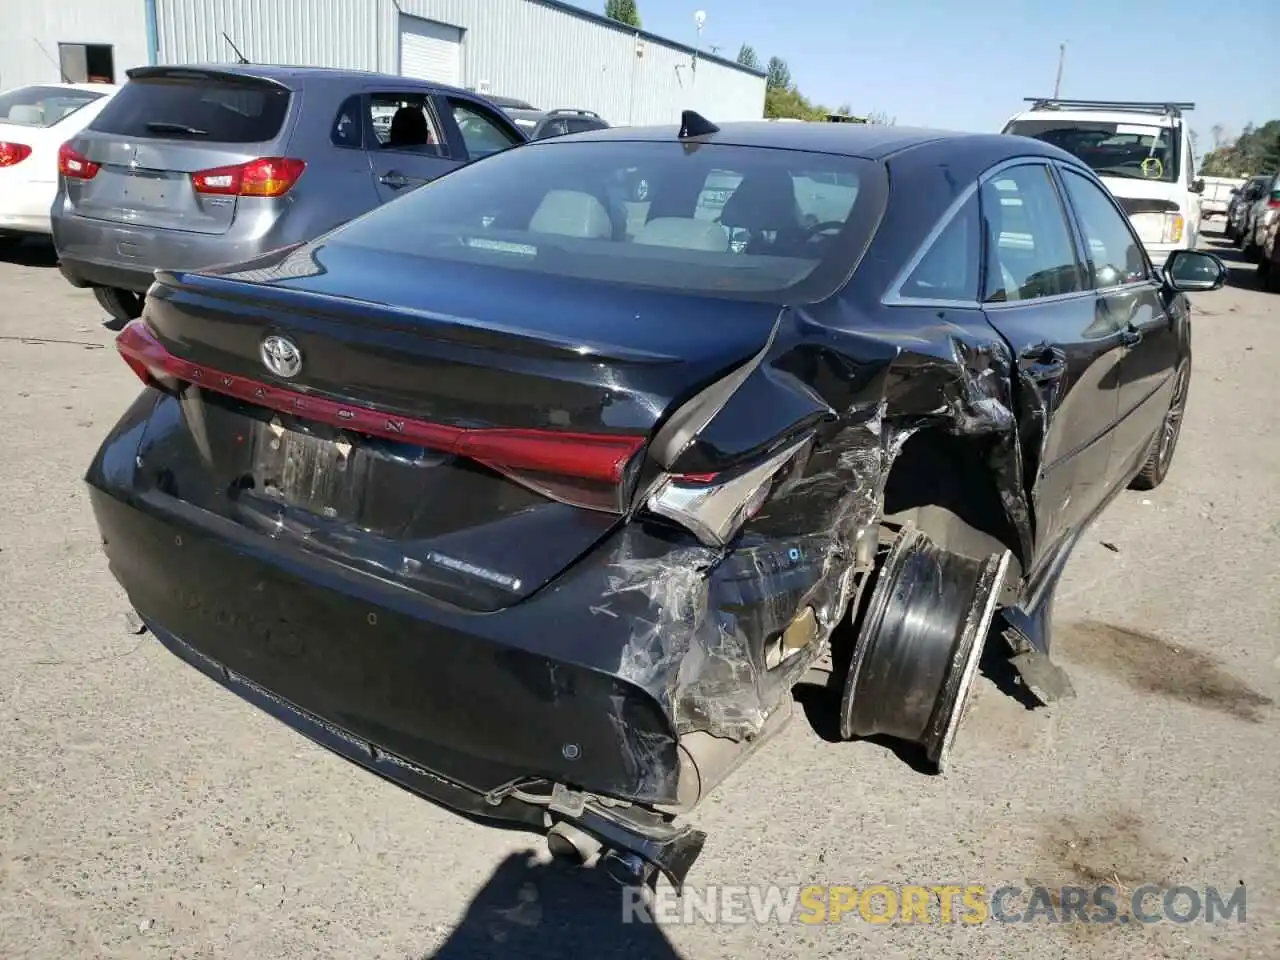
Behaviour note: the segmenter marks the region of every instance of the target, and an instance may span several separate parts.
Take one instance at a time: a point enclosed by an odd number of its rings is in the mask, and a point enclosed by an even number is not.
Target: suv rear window
[[[33,127],[49,127],[88,104],[101,98],[103,94],[91,91],[38,85],[19,88],[0,95],[0,122]]]
[[[326,242],[525,270],[546,275],[630,284],[708,295],[795,301],[823,298],[844,281],[871,236],[884,196],[883,175],[874,163],[859,158],[786,150],[714,144],[691,147],[677,142],[567,141],[551,138],[476,162],[338,229]]]
[[[176,139],[225,143],[257,143],[272,140],[279,134],[289,105],[291,92],[275,85],[256,82],[220,81],[206,77],[196,79],[150,78],[129,81],[90,126],[91,130],[135,138]]]

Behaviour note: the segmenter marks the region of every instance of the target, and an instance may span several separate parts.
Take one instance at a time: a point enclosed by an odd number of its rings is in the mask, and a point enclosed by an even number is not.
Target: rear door
[[[1116,434],[1109,469],[1112,484],[1120,482],[1145,451],[1149,441],[1162,422],[1171,398],[1173,374],[1181,355],[1180,330],[1171,313],[1172,298],[1154,272],[1131,225],[1110,194],[1090,177],[1071,168],[1059,167],[1059,174],[1079,226],[1090,285],[1096,292],[1099,314],[1122,339],[1126,347],[1117,372],[1118,401]]]
[[[175,68],[139,70],[72,144],[100,169],[92,179],[69,182],[68,198],[78,216],[139,226],[175,229],[206,234],[225,234],[236,217],[237,197],[234,192],[201,192],[196,189],[195,174],[217,177],[227,168],[235,168],[262,157],[283,156],[296,98],[290,88],[275,80],[228,72]]]
[[[983,178],[979,190],[985,243],[982,303],[988,320],[1008,342],[1014,353],[1018,376],[1015,388],[1026,481],[1031,490],[1035,541],[1030,572],[1101,505],[1108,491],[1106,478],[1118,402],[1117,369],[1124,350],[1124,340],[1089,288],[1057,182],[1046,164],[1037,160],[998,167]]]
[[[382,204],[395,199],[457,167],[461,162],[444,132],[431,95],[419,89],[415,90],[378,88],[367,92],[364,99],[365,142],[369,153],[374,187]]]

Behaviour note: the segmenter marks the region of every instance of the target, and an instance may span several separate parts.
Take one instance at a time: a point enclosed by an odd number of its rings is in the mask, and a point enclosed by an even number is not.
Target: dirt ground
[[[711,885],[920,884],[1185,886],[1248,890],[1245,922],[873,924],[855,916],[835,925],[711,922],[624,925],[620,891],[598,874],[540,863],[541,838],[478,826],[449,814],[336,758],[246,705],[124,625],[125,599],[107,573],[80,478],[102,436],[139,387],[114,351],[93,298],[62,281],[49,250],[31,246],[0,256],[0,398],[6,411],[0,487],[0,959],[25,958],[396,958],[496,956],[695,958],[942,957],[1274,958],[1280,955],[1280,564],[1280,298],[1253,289],[1251,267],[1233,262],[1231,287],[1195,298],[1195,371],[1179,453],[1167,483],[1153,494],[1126,493],[1088,535],[1068,569],[1057,607],[1058,652],[1079,696],[1033,712],[982,677],[946,777],[925,776],[880,745],[831,743],[803,716],[720,789],[695,820],[711,837],[690,881],[704,891]]]

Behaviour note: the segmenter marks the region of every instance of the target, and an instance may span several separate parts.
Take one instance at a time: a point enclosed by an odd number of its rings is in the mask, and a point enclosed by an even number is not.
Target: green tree
[[[758,55],[754,48],[748,44],[743,43],[737,55],[736,62],[745,67],[752,69],[760,69],[760,63]]]
[[[790,90],[793,86],[790,71],[786,62],[775,55],[769,59],[767,69],[766,90]]]
[[[1223,142],[1203,157],[1200,169],[1201,175],[1208,176],[1243,177],[1259,174],[1280,172],[1280,119],[1273,119],[1260,126],[1247,124],[1239,137],[1233,142]]]
[[[642,26],[635,0],[606,0],[604,10],[605,17],[638,29]]]

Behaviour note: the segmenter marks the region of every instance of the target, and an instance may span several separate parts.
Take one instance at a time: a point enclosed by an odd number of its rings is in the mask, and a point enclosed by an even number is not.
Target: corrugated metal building
[[[148,63],[234,62],[236,47],[252,62],[334,66],[420,76],[491,94],[522,98],[541,108],[570,107],[592,109],[615,125],[674,122],[682,109],[694,108],[722,120],[761,118],[764,108],[764,76],[729,61],[642,31],[636,31],[559,0],[29,0],[5,0],[0,41],[0,89],[57,77],[110,76],[123,83],[126,69]]]

